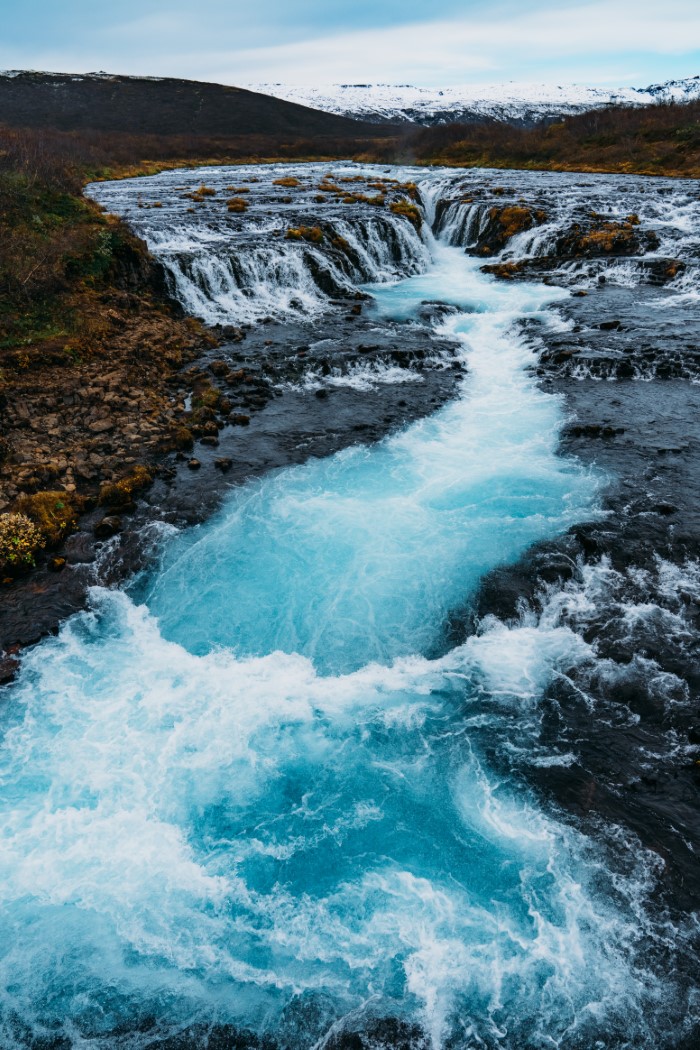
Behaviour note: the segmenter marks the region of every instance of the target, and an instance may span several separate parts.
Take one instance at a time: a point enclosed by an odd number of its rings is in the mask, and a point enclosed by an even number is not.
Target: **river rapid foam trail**
[[[536,732],[539,701],[551,680],[592,659],[591,647],[568,627],[526,621],[509,627],[492,618],[455,648],[448,627],[488,570],[597,513],[600,477],[557,452],[563,402],[539,388],[530,370],[537,350],[520,329],[524,317],[559,324],[552,305],[569,293],[536,282],[499,286],[457,247],[432,237],[429,176],[422,188],[427,223],[413,253],[409,275],[375,274],[374,316],[411,320],[427,300],[452,305],[438,325],[456,339],[468,371],[456,399],[438,412],[379,443],[274,473],[233,490],[214,520],[165,539],[156,568],[125,591],[93,590],[91,609],[67,621],[60,634],[29,651],[3,708],[0,1046],[55,1048],[412,1046],[437,1048],[656,1047],[673,1044],[687,1006],[668,971],[668,954],[683,936],[648,904],[658,864],[609,828],[595,844],[517,781],[494,774],[482,744],[485,734],[518,748]],[[540,762],[565,763],[568,756],[542,750]]]

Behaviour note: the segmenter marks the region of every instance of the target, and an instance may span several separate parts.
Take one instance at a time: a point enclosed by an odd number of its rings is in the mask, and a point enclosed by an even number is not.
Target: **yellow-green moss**
[[[56,490],[21,495],[14,504],[17,512],[29,518],[39,529],[46,543],[50,546],[57,546],[67,534],[76,528],[78,507],[74,497],[64,491]]]

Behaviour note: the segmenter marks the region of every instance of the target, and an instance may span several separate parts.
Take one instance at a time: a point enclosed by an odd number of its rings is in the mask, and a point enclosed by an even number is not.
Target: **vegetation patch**
[[[405,183],[396,183],[395,190],[404,194],[414,201],[419,201],[419,193],[418,188],[415,182],[410,181]]]
[[[291,188],[295,187],[299,187],[301,183],[299,179],[289,176],[291,177],[283,177],[272,181],[274,186],[275,185]]]
[[[198,203],[203,203],[205,199],[216,195],[216,190],[203,184],[197,189],[189,193],[184,196]]]
[[[347,190],[335,182],[329,181],[326,177],[318,184],[318,190],[325,194],[339,196],[347,195]]]
[[[65,537],[75,529],[81,502],[66,492],[57,490],[25,494],[18,498],[15,505],[17,512],[29,518],[39,529],[46,544],[51,547],[58,546]]]
[[[390,210],[393,214],[406,217],[419,232],[422,224],[422,218],[420,210],[415,204],[404,198],[393,202],[389,206]]]
[[[546,221],[547,217],[546,212],[540,209],[533,209],[519,205],[507,205],[505,206],[494,206],[489,209],[487,221],[481,230],[474,250],[476,254],[487,255],[499,252],[503,249],[512,237]]]
[[[522,272],[524,267],[522,263],[510,262],[505,263],[488,264],[481,267],[481,272],[492,275],[502,279],[512,279],[517,274]]]
[[[45,540],[38,526],[27,515],[20,513],[0,513],[0,571],[11,576],[34,567],[36,554],[45,546]]]
[[[233,197],[227,200],[227,210],[232,213],[242,213],[246,211],[248,207],[248,203],[243,197]]]
[[[100,489],[99,502],[103,505],[116,508],[124,507],[132,503],[135,495],[147,488],[153,481],[153,472],[142,464],[133,468],[131,472],[116,482],[103,484]]]
[[[309,226],[291,227],[286,232],[285,239],[296,241],[304,241],[312,243],[321,243],[324,238],[324,234],[322,230],[319,226],[307,227]]]
[[[417,129],[408,135],[399,150],[396,143],[380,145],[373,152],[374,159],[384,162],[395,160],[398,152],[413,162],[453,166],[586,172],[614,172],[699,178],[700,174],[700,100],[687,103],[659,103],[643,107],[610,106],[605,109],[569,116],[554,124],[540,124],[530,129],[503,124],[447,125]],[[505,194],[505,187],[496,187],[492,192],[498,196]]]
[[[608,220],[586,229],[575,223],[557,243],[557,255],[562,256],[581,256],[592,257],[604,255],[627,255],[640,254],[647,250],[655,250],[658,246],[658,238],[654,231],[639,232],[638,225],[627,220],[620,222]]]

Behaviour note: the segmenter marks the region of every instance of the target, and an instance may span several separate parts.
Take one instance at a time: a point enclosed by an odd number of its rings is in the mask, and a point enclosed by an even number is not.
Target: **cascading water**
[[[595,512],[598,477],[557,453],[562,403],[538,388],[528,369],[536,354],[519,329],[522,318],[557,324],[548,306],[567,294],[538,283],[498,286],[461,252],[398,217],[381,220],[394,230],[392,260],[382,253],[380,225],[341,219],[375,303],[375,316],[411,319],[426,299],[456,306],[441,323],[460,341],[469,371],[458,398],[440,412],[371,448],[356,447],[235,489],[215,520],[166,541],[158,567],[128,593],[95,589],[91,608],[28,653],[5,706],[0,921],[2,1046],[62,1047],[312,1046],[399,1045],[442,1047],[660,1047],[679,1030],[685,1004],[660,961],[671,934],[644,906],[658,863],[643,851],[608,851],[541,806],[518,780],[493,773],[488,740],[512,749],[537,735],[540,699],[550,680],[594,659],[592,650],[572,629],[547,621],[508,628],[494,619],[454,648],[446,628],[487,570]],[[237,322],[238,308],[286,311],[296,296],[319,310],[325,295],[308,266],[311,248],[280,242],[263,265],[245,249],[245,240],[199,245],[198,258],[238,258],[219,288],[211,274],[196,283],[194,263],[172,265],[185,305]],[[420,186],[428,222],[447,177],[427,175]],[[121,183],[95,192],[110,205],[136,191]],[[148,189],[162,198],[183,174],[170,173]],[[543,749],[539,761],[566,764],[568,755]]]

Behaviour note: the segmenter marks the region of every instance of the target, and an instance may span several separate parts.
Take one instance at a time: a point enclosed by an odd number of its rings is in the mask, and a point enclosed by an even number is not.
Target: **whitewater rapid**
[[[416,1047],[655,1047],[681,1011],[672,979],[654,963],[665,934],[645,907],[659,860],[637,848],[616,855],[543,806],[521,781],[492,769],[488,740],[516,748],[536,738],[540,703],[550,681],[593,659],[588,643],[559,622],[485,623],[455,646],[451,631],[488,569],[516,558],[531,544],[596,515],[601,478],[557,451],[564,405],[538,388],[530,370],[538,349],[520,322],[560,323],[551,307],[568,293],[540,284],[500,285],[480,272],[477,262],[423,229],[408,276],[382,275],[370,286],[376,316],[411,319],[427,299],[456,307],[439,323],[458,340],[468,373],[454,402],[380,443],[277,472],[235,489],[213,521],[165,539],[156,568],[124,591],[93,590],[90,610],[66,622],[60,634],[29,651],[2,710],[0,902],[1,1041],[3,1046],[152,1047],[183,1034],[202,1047],[213,1025],[232,1025],[252,1045],[335,1046],[354,1031],[378,1045],[392,1045],[391,1030]],[[572,756],[539,746],[538,761],[566,764]]]

